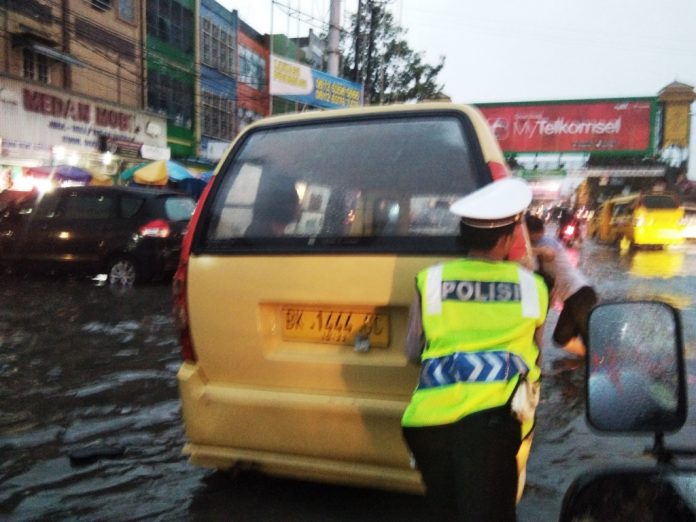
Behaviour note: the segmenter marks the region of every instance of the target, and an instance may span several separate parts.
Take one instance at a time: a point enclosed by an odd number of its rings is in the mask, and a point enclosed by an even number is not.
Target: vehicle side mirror
[[[684,373],[683,343],[680,316],[676,309],[665,303],[654,301],[606,303],[595,307],[590,315],[588,324],[589,334],[587,353],[587,418],[590,426],[600,431],[660,433],[676,431],[683,426],[686,418],[686,390]]]

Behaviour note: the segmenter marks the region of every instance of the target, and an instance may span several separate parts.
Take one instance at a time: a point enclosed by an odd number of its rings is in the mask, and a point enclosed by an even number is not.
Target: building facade
[[[235,117],[236,113],[236,79],[238,72],[237,37],[238,29],[237,11],[229,11],[214,0],[201,0],[199,31],[200,78],[198,100],[200,100],[199,121],[200,136],[199,145],[199,157],[215,162],[219,159],[237,132]]]
[[[113,175],[120,165],[118,159],[140,161],[146,158],[157,159],[166,155],[166,129],[162,118],[143,110],[143,0],[6,0],[0,3],[0,146],[0,166],[11,167],[54,165],[67,162],[104,175]],[[117,161],[105,161],[106,151]]]
[[[238,62],[239,66],[237,88],[237,103],[236,128],[239,132],[248,124],[269,114],[268,75],[268,64],[269,52],[264,37],[243,21],[239,19],[238,34]]]
[[[146,0],[143,8],[146,13],[146,72],[145,76],[146,88],[146,108],[165,117],[167,121],[167,140],[173,158],[194,158],[197,153],[196,132],[195,127],[196,113],[195,91],[196,87],[195,46],[197,0]]]

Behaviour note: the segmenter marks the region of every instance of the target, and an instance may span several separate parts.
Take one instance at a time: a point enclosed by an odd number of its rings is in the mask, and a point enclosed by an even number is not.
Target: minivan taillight
[[[186,299],[187,289],[187,276],[186,278],[187,264],[180,264],[173,278],[173,311],[175,326],[179,334],[181,349],[181,353],[183,361],[196,361],[196,357],[192,342],[189,323],[188,310]]]
[[[179,265],[173,279],[173,310],[175,325],[178,331],[181,345],[181,353],[183,361],[190,361],[194,362],[197,360],[190,330],[190,326],[187,302],[187,278],[188,262],[191,250],[192,240],[201,212],[203,206],[212,186],[212,182],[209,182],[205,188],[197,204],[188,226],[187,231],[183,239]]]
[[[168,222],[163,219],[159,219],[148,222],[144,225],[140,227],[138,231],[141,236],[154,237],[165,238],[170,236],[171,230],[169,226]]]

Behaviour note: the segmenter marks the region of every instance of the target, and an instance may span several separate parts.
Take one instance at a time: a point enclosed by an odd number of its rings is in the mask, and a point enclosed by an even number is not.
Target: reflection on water
[[[664,249],[666,250],[642,251],[638,251],[628,254],[630,259],[630,272],[633,276],[648,278],[670,278],[681,274],[684,264],[686,254],[683,249]]]

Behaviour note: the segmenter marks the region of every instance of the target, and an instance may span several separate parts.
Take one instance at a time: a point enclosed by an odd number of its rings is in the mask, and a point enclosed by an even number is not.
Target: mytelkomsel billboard
[[[632,98],[632,99],[554,102],[533,102],[521,104],[495,104],[478,106],[488,121],[504,152],[517,153],[568,152],[603,153],[650,153],[654,152],[653,133],[657,98]]]

